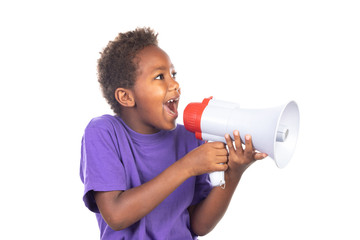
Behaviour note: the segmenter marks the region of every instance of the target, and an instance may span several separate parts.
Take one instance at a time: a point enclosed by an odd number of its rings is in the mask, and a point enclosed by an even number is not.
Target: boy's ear
[[[115,98],[119,104],[125,107],[134,107],[135,105],[135,101],[133,93],[130,89],[122,88],[117,88],[115,91]]]

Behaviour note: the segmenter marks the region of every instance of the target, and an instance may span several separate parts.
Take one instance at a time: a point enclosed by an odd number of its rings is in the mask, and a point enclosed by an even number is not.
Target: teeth
[[[177,101],[179,99],[172,99],[168,101],[168,103],[172,103]]]

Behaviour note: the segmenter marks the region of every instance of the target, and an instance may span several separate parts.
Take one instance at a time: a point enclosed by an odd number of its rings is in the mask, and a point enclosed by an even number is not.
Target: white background
[[[120,32],[148,25],[159,32],[159,44],[170,56],[178,72],[178,79],[182,88],[181,113],[189,102],[199,101],[210,95],[222,100],[234,101],[245,107],[261,107],[276,106],[295,99],[299,104],[301,116],[300,136],[294,157],[285,169],[279,170],[269,158],[253,165],[244,175],[225,216],[213,232],[200,239],[275,239],[279,240],[298,239],[360,239],[360,186],[359,129],[360,31],[360,10],[358,1],[342,0],[266,1],[262,0],[244,1],[224,1],[217,1],[105,1],[1,1],[0,6],[0,101],[1,106],[0,143],[0,175],[1,239],[98,239],[99,232],[94,215],[85,208],[82,201],[83,188],[79,175],[80,142],[84,128],[91,118],[111,112],[99,90],[96,73],[96,61],[102,48]],[[182,114],[178,120],[182,124]]]

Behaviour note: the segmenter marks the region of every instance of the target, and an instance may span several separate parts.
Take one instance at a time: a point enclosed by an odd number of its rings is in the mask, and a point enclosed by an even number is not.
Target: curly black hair
[[[153,30],[149,28],[137,28],[133,31],[129,31],[124,33],[119,33],[117,37],[113,41],[109,41],[108,45],[104,49],[98,61],[97,72],[98,70],[98,79],[104,97],[111,107],[115,114],[120,115],[121,107],[115,98],[115,90],[118,88],[126,88],[131,89],[134,85],[136,77],[137,68],[136,55],[144,48],[151,45],[158,46],[157,34],[155,34]]]

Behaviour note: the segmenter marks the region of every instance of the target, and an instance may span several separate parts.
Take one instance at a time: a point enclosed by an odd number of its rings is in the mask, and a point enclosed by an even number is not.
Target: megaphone
[[[296,102],[291,101],[284,105],[277,107],[262,109],[241,109],[238,104],[214,99],[211,97],[204,99],[201,103],[197,102],[188,104],[184,111],[183,118],[185,128],[189,131],[194,132],[197,139],[208,141],[220,141],[225,143],[225,134],[229,133],[233,140],[233,130],[239,130],[242,142],[244,142],[244,138],[247,133],[252,136],[254,148],[261,152],[267,153],[275,162],[278,167],[282,168],[286,166],[290,160],[294,152],[298,136],[299,126],[299,109]],[[215,172],[210,174],[210,179],[213,186],[225,186],[224,172]]]

